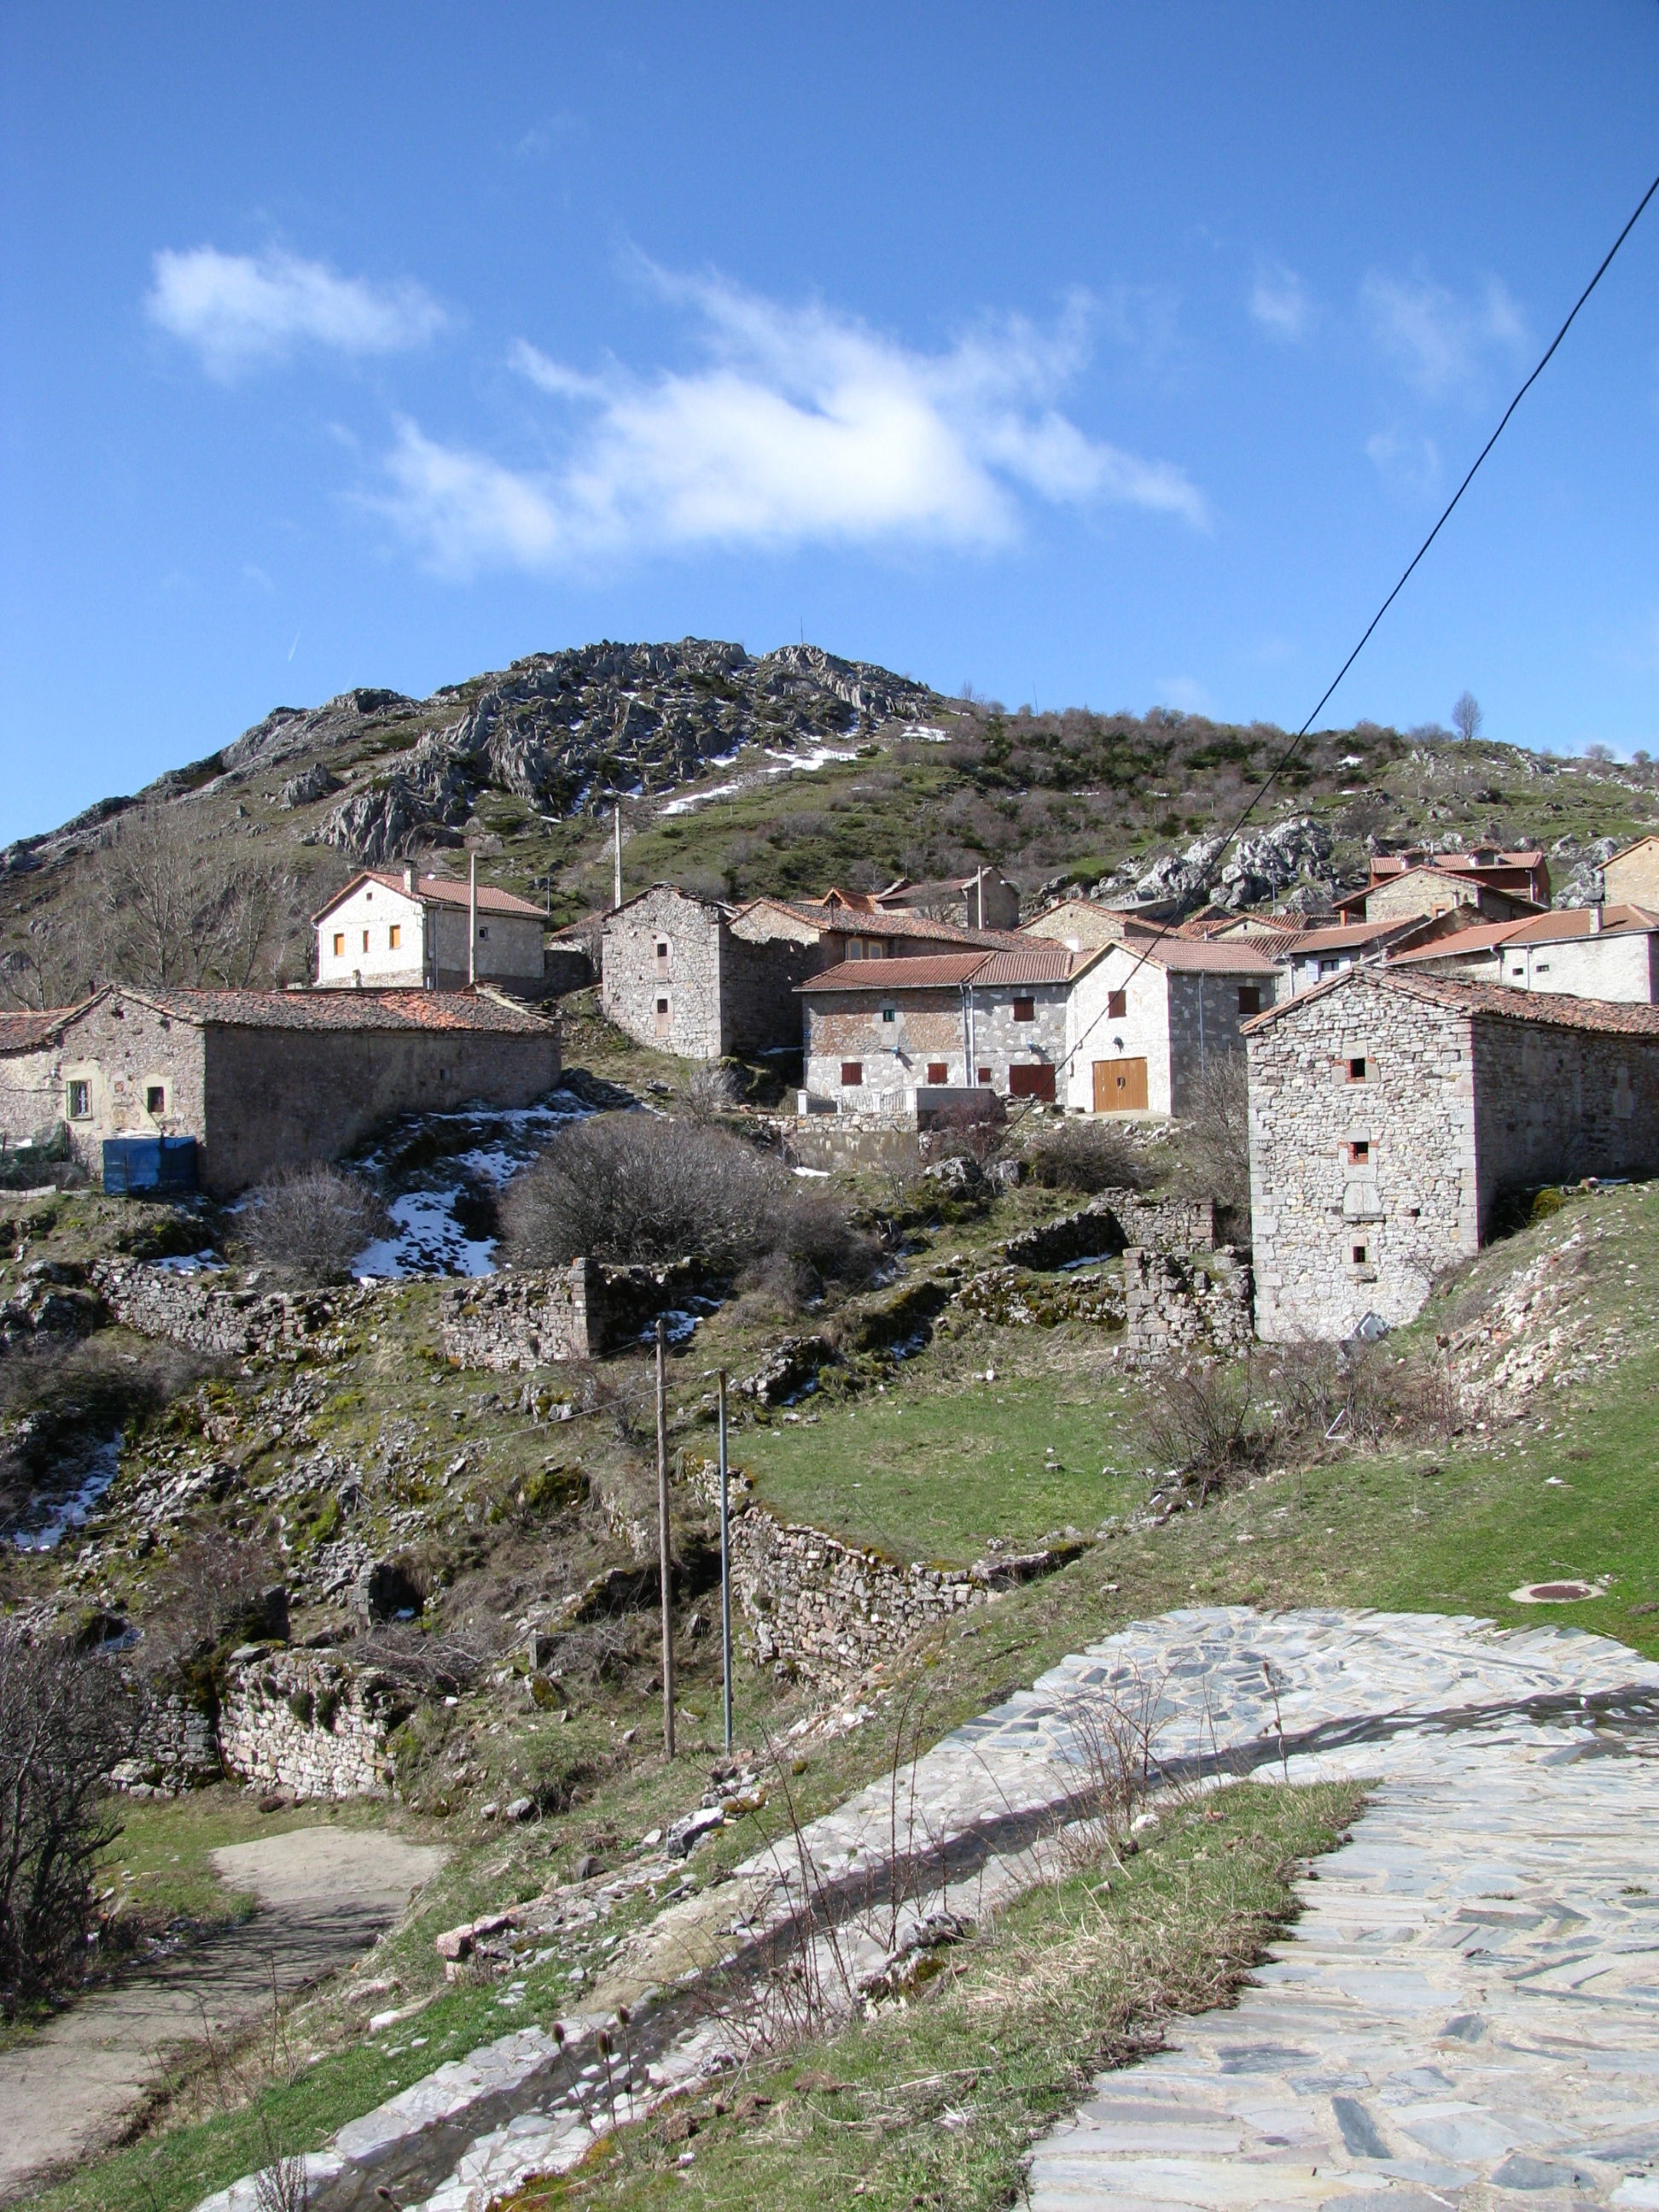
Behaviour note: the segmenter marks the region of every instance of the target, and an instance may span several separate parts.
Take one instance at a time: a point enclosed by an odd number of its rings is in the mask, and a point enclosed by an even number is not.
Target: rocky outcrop
[[[665,791],[697,775],[708,762],[750,743],[782,744],[866,732],[896,717],[915,717],[936,703],[927,689],[867,664],[846,662],[804,645],[754,659],[736,644],[690,639],[672,646],[605,643],[525,659],[471,696],[459,717],[424,736],[332,811],[320,832],[325,842],[372,864],[465,824],[485,791],[511,793],[543,814],[565,817],[597,795],[619,790]]]
[[[836,1353],[826,1338],[817,1335],[785,1337],[767,1356],[755,1372],[736,1384],[737,1392],[768,1407],[787,1404],[813,1386],[821,1370],[835,1362]]]

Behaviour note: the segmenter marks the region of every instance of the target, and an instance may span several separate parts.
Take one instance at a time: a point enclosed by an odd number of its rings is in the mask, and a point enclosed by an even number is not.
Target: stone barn
[[[377,1124],[398,1115],[481,1102],[503,1109],[526,1106],[557,1084],[562,1066],[557,1027],[503,996],[476,991],[143,991],[112,986],[77,1008],[0,1020],[0,1127],[12,1141],[60,1121],[67,1125],[77,1158],[96,1176],[106,1137],[194,1136],[202,1188],[222,1199],[280,1168],[338,1157]]]
[[[1360,967],[1284,1002],[1246,1025],[1257,1333],[1273,1340],[1346,1338],[1370,1314],[1393,1327],[1414,1318],[1439,1270],[1480,1249],[1502,1193],[1590,1176],[1642,1175],[1659,1170],[1659,1007],[1570,999],[1475,981]]]

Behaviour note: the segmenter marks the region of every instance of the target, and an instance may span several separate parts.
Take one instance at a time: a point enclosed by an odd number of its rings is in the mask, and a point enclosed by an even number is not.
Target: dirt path
[[[244,2023],[269,2005],[273,1984],[289,1993],[366,1948],[401,1913],[411,1891],[437,1872],[446,1853],[383,1834],[320,1825],[215,1850],[214,1865],[229,1888],[255,1892],[261,1905],[252,1920],[208,1944],[182,1953],[122,1985],[96,1993],[0,2057],[0,2203],[14,2202],[58,2169],[107,2145],[179,2045],[201,2040],[204,2022],[216,2032]]]

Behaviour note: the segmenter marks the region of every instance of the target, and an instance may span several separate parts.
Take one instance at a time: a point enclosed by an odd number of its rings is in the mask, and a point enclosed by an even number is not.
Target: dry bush
[[[329,1282],[343,1279],[363,1249],[390,1229],[389,1218],[377,1194],[362,1179],[331,1165],[317,1163],[281,1171],[251,1191],[241,1218],[240,1241],[252,1257],[288,1274],[309,1281]]]
[[[1307,1454],[1324,1448],[1377,1449],[1407,1442],[1446,1438],[1465,1425],[1469,1415],[1444,1364],[1419,1357],[1396,1358],[1379,1344],[1289,1343],[1279,1348],[1265,1374],[1277,1407],[1277,1428],[1287,1449]]]
[[[964,1106],[941,1109],[933,1119],[926,1149],[929,1165],[957,1156],[969,1159],[982,1170],[1008,1155],[1014,1129],[1006,1117],[981,1115]]]
[[[1154,1371],[1150,1380],[1146,1427],[1151,1449],[1160,1465],[1185,1477],[1202,1501],[1233,1475],[1260,1468],[1266,1461],[1270,1437],[1270,1412],[1258,1395],[1254,1362],[1193,1361],[1170,1364]]]
[[[1027,1143],[1024,1158],[1031,1180],[1042,1188],[1091,1194],[1109,1188],[1139,1188],[1147,1177],[1144,1157],[1133,1137],[1120,1124],[1069,1120],[1039,1129]]]
[[[729,1273],[780,1252],[822,1273],[858,1272],[868,1249],[833,1200],[801,1193],[781,1162],[717,1127],[629,1114],[600,1116],[563,1130],[534,1164],[509,1184],[500,1205],[508,1251],[517,1266],[547,1267],[585,1255],[615,1262],[661,1264],[687,1258],[717,1273]]]
[[[718,1121],[722,1115],[733,1111],[744,1103],[745,1086],[741,1072],[728,1062],[717,1060],[703,1063],[693,1071],[686,1088],[687,1109],[691,1119],[701,1125]]]
[[[77,1982],[97,1919],[94,1863],[120,1830],[106,1790],[108,1771],[131,1748],[135,1707],[110,1659],[78,1654],[63,1639],[31,1637],[21,1622],[0,1622],[0,2015],[6,2017]]]
[[[283,1562],[275,1546],[259,1538],[240,1537],[223,1529],[210,1529],[186,1539],[149,1577],[139,1661],[145,1673],[154,1674],[227,1643],[287,1632]]]

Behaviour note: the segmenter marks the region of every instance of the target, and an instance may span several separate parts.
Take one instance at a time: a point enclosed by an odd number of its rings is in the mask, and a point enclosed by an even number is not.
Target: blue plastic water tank
[[[102,1148],[103,1189],[106,1194],[194,1193],[197,1187],[197,1139],[188,1137],[122,1138],[105,1139]]]

